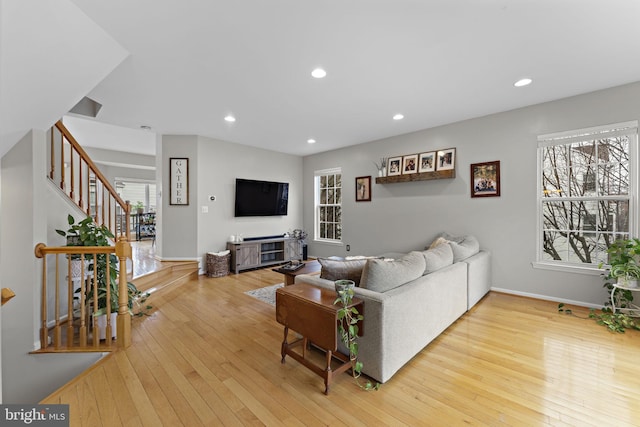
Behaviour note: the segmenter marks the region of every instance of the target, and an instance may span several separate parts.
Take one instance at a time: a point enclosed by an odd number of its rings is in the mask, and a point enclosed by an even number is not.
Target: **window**
[[[115,183],[117,192],[124,201],[129,200],[132,205],[136,204],[138,201],[143,203],[145,212],[154,212],[156,209],[156,187],[155,183],[151,183],[144,181],[137,181],[116,179]]]
[[[538,164],[539,169],[538,192],[538,263],[594,268],[601,262],[608,263],[606,249],[615,241],[635,235],[637,224],[636,217],[637,121],[547,135],[538,137]]]
[[[341,168],[332,169],[315,172],[315,239],[332,242],[341,242],[341,234],[342,230],[341,213],[342,192],[341,183]]]

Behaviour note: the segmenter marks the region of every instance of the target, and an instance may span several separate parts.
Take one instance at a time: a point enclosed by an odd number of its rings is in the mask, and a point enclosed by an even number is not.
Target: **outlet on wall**
[[[346,245],[346,251],[350,251],[350,245]]]

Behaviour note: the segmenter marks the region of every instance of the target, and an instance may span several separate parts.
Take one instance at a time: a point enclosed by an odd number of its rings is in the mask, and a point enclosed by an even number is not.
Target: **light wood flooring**
[[[290,358],[280,364],[281,325],[276,322],[274,307],[245,295],[244,291],[284,281],[268,268],[220,278],[201,277],[157,296],[151,316],[134,319],[132,347],[113,353],[77,379],[45,399],[43,403],[70,403],[71,426],[182,426],[252,425],[445,426],[473,425],[640,426],[640,334],[634,331],[621,335],[610,333],[594,322],[558,314],[554,303],[495,293],[490,294],[427,347],[376,392],[361,392],[346,373],[335,380],[328,396],[323,394],[323,380]],[[585,316],[586,310],[575,309]]]

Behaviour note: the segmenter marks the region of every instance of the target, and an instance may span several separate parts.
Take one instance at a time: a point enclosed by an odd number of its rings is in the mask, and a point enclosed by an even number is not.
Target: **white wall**
[[[598,276],[534,269],[530,264],[535,261],[536,239],[536,161],[537,135],[554,132],[640,119],[640,82],[606,90],[434,128],[311,156],[304,157],[304,222],[306,230],[313,231],[313,171],[338,166],[343,167],[343,242],[351,245],[351,255],[419,249],[430,243],[437,233],[444,231],[454,234],[474,234],[493,255],[493,286],[514,292],[601,306],[607,295]],[[372,175],[374,181],[377,171],[372,162],[384,157],[417,153],[451,147],[456,147],[456,179],[389,184],[372,186],[372,202],[355,202],[354,177]],[[470,198],[470,164],[495,160],[501,161],[501,198]],[[310,242],[310,254],[318,256],[346,255],[345,247]]]
[[[62,238],[54,233],[56,228],[67,229],[66,218],[71,210],[54,191],[54,187],[46,185],[45,144],[45,132],[33,130],[21,139],[2,159],[1,173],[0,226],[0,283],[15,290],[16,296],[2,308],[2,355],[3,403],[20,403],[37,402],[93,364],[102,355],[98,354],[59,354],[29,355],[39,338],[40,316],[40,289],[42,261],[34,256],[35,243],[43,242],[49,245],[60,245],[64,243]]]

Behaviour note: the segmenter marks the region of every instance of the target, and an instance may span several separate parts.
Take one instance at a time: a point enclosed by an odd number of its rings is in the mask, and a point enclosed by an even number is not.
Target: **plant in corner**
[[[363,366],[362,362],[357,360],[358,354],[358,322],[364,319],[363,315],[359,313],[355,307],[349,307],[352,302],[354,294],[353,287],[347,286],[340,288],[336,286],[338,297],[334,302],[334,305],[341,305],[337,312],[338,318],[338,330],[342,341],[349,351],[349,358],[352,368],[352,375],[357,385],[364,390],[377,390],[381,387],[379,383],[374,384],[370,381],[366,381],[365,385],[360,382],[361,373]]]
[[[639,311],[632,306],[633,298],[633,292],[628,289],[637,287],[637,281],[640,276],[640,239],[634,238],[632,239],[624,239],[615,241],[607,250],[609,257],[609,265],[603,274],[605,287],[609,293],[609,297],[600,312],[591,309],[587,318],[595,320],[597,324],[607,327],[610,332],[624,333],[626,329],[633,329],[640,330],[640,321],[628,313],[632,310]],[[570,309],[566,308],[563,302],[558,305],[558,312],[579,317]],[[603,268],[604,264],[600,263],[598,268]],[[625,312],[616,312],[621,309]]]

